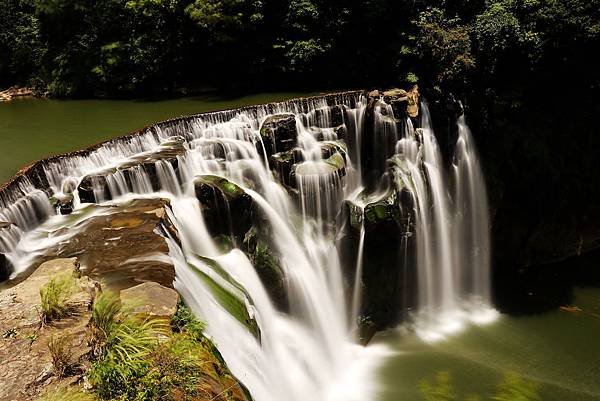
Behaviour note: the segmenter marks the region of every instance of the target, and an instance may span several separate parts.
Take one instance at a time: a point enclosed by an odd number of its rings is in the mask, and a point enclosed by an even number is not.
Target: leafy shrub
[[[143,319],[123,308],[114,294],[104,293],[95,300],[92,313],[92,327],[96,342],[100,344],[98,358],[93,364],[88,377],[99,397],[106,400],[161,400],[184,399],[230,399],[240,389],[236,380],[228,374],[221,356],[211,342],[203,334],[205,326],[180,300],[177,310],[170,323],[160,319]]]
[[[72,307],[69,303],[69,299],[77,290],[77,285],[73,274],[69,272],[65,272],[50,280],[47,284],[40,288],[41,308],[41,317],[42,323],[46,324],[54,320],[58,320],[72,314]]]
[[[189,336],[199,342],[204,337],[203,333],[205,329],[205,323],[196,318],[188,307],[187,307],[181,299],[178,304],[176,313],[171,320],[171,325],[172,331],[176,333],[187,332]]]

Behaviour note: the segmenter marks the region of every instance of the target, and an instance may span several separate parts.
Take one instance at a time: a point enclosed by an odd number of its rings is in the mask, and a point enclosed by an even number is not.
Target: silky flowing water
[[[456,377],[462,382],[472,363],[489,364],[489,377],[496,373],[492,360],[495,349],[514,349],[524,336],[519,334],[505,346],[495,332],[511,331],[512,318],[504,317],[492,324],[498,314],[491,308],[489,270],[489,221],[485,183],[472,137],[464,119],[457,121],[459,136],[452,165],[448,169],[441,156],[425,102],[419,130],[408,119],[397,124],[391,106],[379,99],[374,109],[373,138],[365,138],[366,98],[357,92],[335,96],[334,103],[341,107],[346,143],[339,142],[332,123],[332,109],[324,98],[314,98],[301,102],[286,102],[239,111],[205,114],[152,127],[138,137],[105,145],[90,154],[55,161],[44,166],[45,175],[54,193],[60,195],[89,175],[105,174],[108,190],[94,185],[96,202],[123,202],[138,196],[170,198],[169,217],[177,229],[179,240],[168,238],[169,256],[176,267],[175,287],[195,313],[207,322],[207,329],[234,375],[246,386],[256,401],[354,400],[389,399],[417,400],[414,366],[428,366],[420,371],[425,376],[451,359],[443,356],[462,349],[469,358]],[[365,231],[363,216],[353,264],[354,282],[347,283],[336,244],[336,220],[343,201],[351,200],[361,209],[386,195],[380,189],[366,193],[363,184],[365,164],[361,148],[365,142],[375,140],[387,143],[381,154],[370,155],[379,167],[391,156],[393,184],[408,191],[413,200],[416,235],[418,305],[398,330],[381,334],[367,348],[357,344],[355,329],[361,313]],[[290,311],[277,309],[247,257],[238,247],[224,252],[213,239],[195,193],[194,180],[208,175],[228,178],[249,195],[265,223],[273,251],[280,256]],[[25,185],[19,190],[28,194],[0,209],[0,219],[18,223],[18,228],[2,236],[0,245],[15,267],[15,276],[27,270],[37,254],[75,234],[75,230],[61,230],[58,236],[47,235],[87,217],[86,206],[75,199],[75,214],[56,217],[44,193]],[[292,196],[277,180],[265,159],[266,148],[259,128],[271,114],[292,113],[298,135],[296,143],[303,160],[295,168],[297,194]],[[161,190],[156,193],[148,173],[135,160],[175,149],[184,150],[177,155],[178,172],[170,162],[154,162]],[[234,312],[215,294],[215,286],[237,300],[245,310]],[[122,102],[121,113],[114,110],[110,117],[120,118],[132,104]],[[489,341],[489,354],[480,351],[478,341]],[[12,119],[1,134],[10,136]],[[405,239],[391,247],[406,249]],[[520,359],[505,356],[508,365]],[[78,142],[62,143],[67,149]],[[119,166],[130,165],[126,174]],[[52,143],[63,136],[45,139]]]

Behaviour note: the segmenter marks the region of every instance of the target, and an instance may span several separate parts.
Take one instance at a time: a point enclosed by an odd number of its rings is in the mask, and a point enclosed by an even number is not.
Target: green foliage
[[[60,274],[53,278],[45,285],[40,288],[41,308],[41,319],[44,324],[50,323],[51,321],[60,319],[69,316],[72,312],[72,307],[69,303],[69,299],[77,290],[77,284],[73,274],[69,272],[65,272]]]
[[[129,312],[122,310],[112,294],[97,298],[93,312],[93,325],[105,333],[107,338],[102,355],[94,362],[88,377],[94,386],[94,390],[101,399],[136,400],[209,399],[229,399],[237,387],[237,382],[225,370],[223,361],[210,341],[204,337],[203,332],[205,325],[193,315],[189,309],[181,302],[169,325],[163,320],[142,320]],[[214,394],[214,387],[205,385],[208,379],[223,386],[222,394]]]
[[[14,83],[26,84],[31,77],[39,68],[45,52],[45,45],[40,32],[40,22],[34,13],[33,0],[0,0],[0,85],[8,85]]]
[[[119,298],[116,294],[109,291],[104,291],[95,298],[92,310],[92,314],[91,327],[94,343],[103,344],[107,342],[107,340],[113,336],[117,323],[118,316],[121,311],[121,304]]]
[[[264,17],[262,13],[262,1],[258,0],[195,0],[192,4],[188,5],[185,9],[186,14],[201,28],[206,31],[218,42],[229,42],[235,40],[240,32],[245,30],[260,23]]]
[[[173,332],[178,333],[185,332],[193,339],[200,342],[204,337],[203,333],[206,327],[205,323],[195,317],[195,316],[180,298],[178,303],[177,310],[171,321],[171,328]]]
[[[277,260],[271,253],[268,246],[262,242],[258,242],[255,249],[254,258],[254,265],[257,270],[265,270],[272,271],[277,273],[277,275],[281,275],[281,269]]]
[[[463,93],[470,91],[508,88],[516,78],[526,83],[540,71],[546,71],[545,78],[577,69],[576,78],[595,82],[593,62],[586,67],[580,58],[596,48],[600,35],[600,0],[479,0],[399,2],[395,0],[369,0],[361,2],[302,0],[102,0],[91,2],[83,0],[0,0],[0,85],[34,83],[56,96],[113,96],[170,93],[196,87],[232,88],[251,85],[259,88],[288,86],[367,86],[371,83],[402,81],[414,84],[416,73],[423,88],[432,87]]]
[[[470,27],[462,22],[459,18],[446,18],[444,10],[433,8],[421,13],[418,19],[414,22],[418,30],[414,39],[416,52],[423,61],[423,64],[429,65],[433,80],[431,84],[445,88],[454,88],[465,85],[471,72],[475,66],[475,59],[471,52]]]

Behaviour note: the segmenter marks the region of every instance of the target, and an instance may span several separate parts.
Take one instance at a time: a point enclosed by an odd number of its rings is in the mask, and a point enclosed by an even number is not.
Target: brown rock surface
[[[165,237],[161,234],[165,228],[176,235],[165,209],[170,206],[167,199],[136,199],[131,201],[119,204],[91,205],[70,215],[73,220],[50,234],[55,237],[66,235],[67,237],[57,245],[45,251],[46,258],[55,257],[78,257],[81,263],[83,273],[115,290],[125,289],[147,281],[153,281],[165,286],[171,287],[175,276],[174,266],[168,256],[169,249]]]
[[[17,401],[35,399],[43,387],[60,381],[53,373],[50,352],[47,345],[51,338],[68,338],[72,364],[85,364],[90,350],[87,344],[86,328],[91,317],[90,306],[98,285],[85,276],[76,280],[80,290],[72,296],[69,302],[73,308],[72,315],[46,326],[41,326],[39,314],[40,306],[40,288],[58,274],[64,272],[76,272],[79,267],[77,258],[51,260],[41,264],[33,274],[21,283],[0,293],[0,362],[0,400]],[[72,377],[63,380],[72,381]]]
[[[179,294],[174,290],[154,282],[146,282],[120,292],[121,303],[132,308],[134,313],[138,313],[150,317],[164,318],[170,320],[177,310],[177,305],[179,298]]]

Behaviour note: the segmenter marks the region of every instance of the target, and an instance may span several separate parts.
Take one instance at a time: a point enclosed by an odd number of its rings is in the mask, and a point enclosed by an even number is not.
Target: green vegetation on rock
[[[67,316],[71,313],[72,308],[69,303],[69,299],[77,290],[77,282],[72,272],[65,272],[58,275],[52,279],[46,284],[40,288],[41,309],[40,313],[42,322],[46,324],[54,320],[58,320]]]
[[[160,319],[145,318],[121,308],[118,298],[113,294],[107,293],[99,296],[93,306],[92,331],[99,352],[87,376],[93,387],[92,392],[104,400],[139,400],[152,401],[156,400],[197,399],[243,400],[245,396],[242,389],[228,371],[216,348],[203,334],[204,323],[198,320],[181,301],[177,310],[170,322]]]

